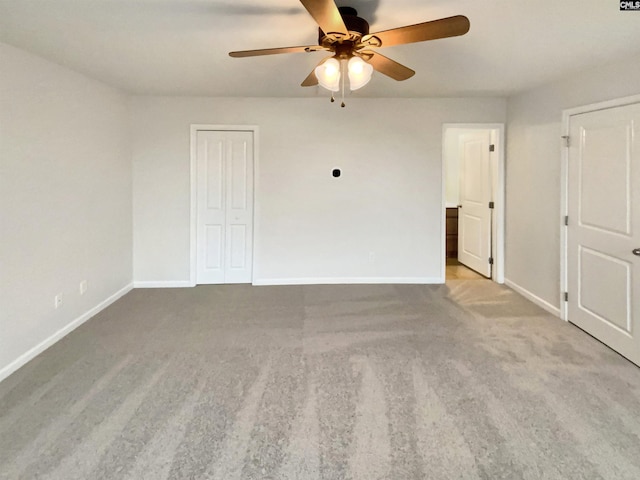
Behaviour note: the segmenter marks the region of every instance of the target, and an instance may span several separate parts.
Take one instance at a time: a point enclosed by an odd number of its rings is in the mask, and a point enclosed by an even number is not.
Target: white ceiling
[[[226,54],[233,50],[316,44],[318,27],[297,0],[23,0],[0,0],[0,41],[22,48],[134,94],[268,97],[292,97],[324,95],[318,87],[304,88],[298,85],[326,54],[321,52],[234,59]],[[502,96],[535,86],[573,72],[640,54],[640,12],[620,12],[617,0],[339,0],[336,4],[354,6],[370,24],[372,32],[459,14],[467,15],[471,23],[471,31],[465,36],[382,49],[381,53],[414,69],[418,73],[406,82],[396,82],[378,73],[357,95],[377,97]]]

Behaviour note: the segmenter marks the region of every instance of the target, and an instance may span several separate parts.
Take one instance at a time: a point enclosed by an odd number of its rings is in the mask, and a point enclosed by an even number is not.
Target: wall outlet
[[[84,295],[84,294],[87,290],[87,280],[84,280],[80,282],[79,287],[79,291],[80,295]]]
[[[61,292],[54,297],[54,308],[57,309],[62,305],[63,301],[63,295]]]

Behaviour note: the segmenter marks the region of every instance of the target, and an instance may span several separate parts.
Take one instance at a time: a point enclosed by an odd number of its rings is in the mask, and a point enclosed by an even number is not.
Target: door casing
[[[562,147],[561,168],[561,189],[560,234],[561,245],[560,254],[560,283],[561,289],[560,296],[561,300],[560,311],[560,315],[563,320],[568,321],[568,305],[564,298],[564,294],[568,289],[568,228],[565,224],[564,220],[568,213],[569,206],[568,189],[569,178],[568,173],[569,149],[566,144]],[[572,116],[585,113],[633,104],[640,103],[640,94],[608,101],[595,103],[569,109],[563,110],[562,119],[562,140],[569,138],[570,130],[570,121]]]
[[[252,267],[252,284],[255,282],[257,266],[258,265],[256,244],[259,237],[258,226],[259,225],[258,218],[259,214],[258,205],[258,184],[259,172],[258,168],[259,164],[258,158],[259,150],[259,128],[255,125],[224,125],[192,124],[190,128],[190,281],[189,279],[190,286],[196,286],[197,252],[197,131],[242,131],[253,132],[253,149],[254,173],[253,188],[254,192],[253,197],[253,244]]]

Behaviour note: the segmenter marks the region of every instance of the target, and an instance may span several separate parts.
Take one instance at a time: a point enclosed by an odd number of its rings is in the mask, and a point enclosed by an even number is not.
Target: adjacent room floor
[[[5,479],[319,479],[640,479],[640,369],[576,328],[546,313],[509,289],[486,280],[451,280],[445,285],[421,286],[362,285],[261,287],[241,286],[201,286],[190,289],[134,290],[0,384],[0,478]]]
[[[479,280],[487,278],[477,272],[467,267],[461,263],[457,259],[451,258],[446,258],[445,276],[447,281],[452,280]]]

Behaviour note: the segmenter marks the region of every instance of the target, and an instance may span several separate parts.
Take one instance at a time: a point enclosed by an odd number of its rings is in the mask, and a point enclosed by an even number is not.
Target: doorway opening
[[[504,283],[504,124],[443,124],[443,233],[443,276],[444,280],[489,278],[498,283]]]

